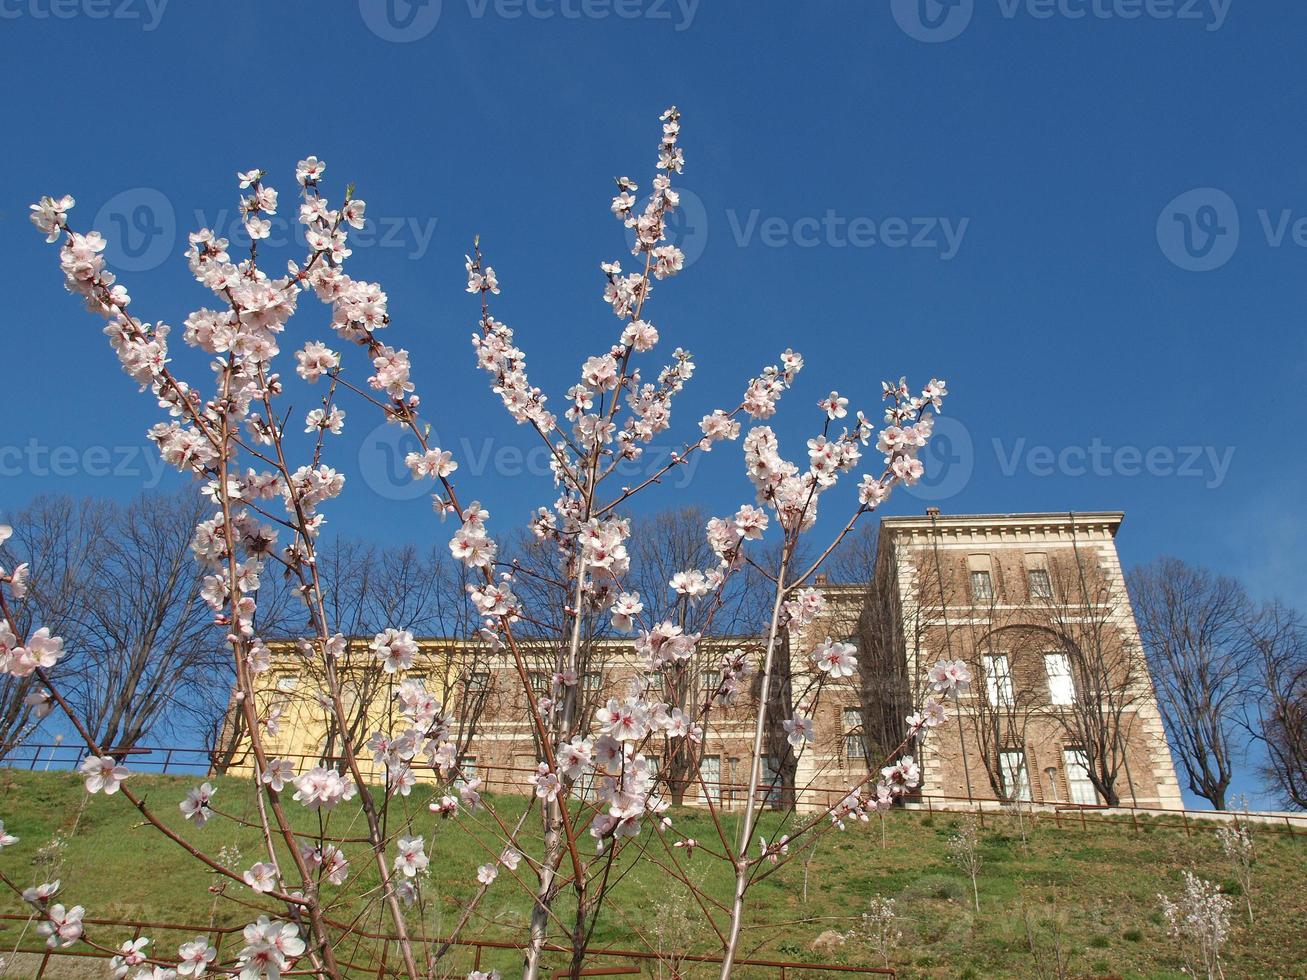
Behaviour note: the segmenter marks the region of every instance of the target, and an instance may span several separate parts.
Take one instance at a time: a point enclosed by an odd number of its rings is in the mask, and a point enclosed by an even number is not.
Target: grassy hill
[[[1180,870],[1189,867],[1233,893],[1239,891],[1212,831],[1159,828],[1149,821],[1082,828],[1040,817],[1024,836],[1010,817],[988,817],[981,833],[980,914],[973,910],[970,882],[949,863],[946,842],[962,818],[901,811],[887,815],[883,846],[878,822],[823,836],[806,862],[795,860],[754,888],[746,947],[752,957],[879,966],[879,956],[857,941],[815,943],[824,932],[848,932],[874,896],[895,899],[903,940],[891,961],[902,977],[1041,977],[1031,943],[1048,962],[1056,945],[1070,956],[1072,976],[1181,977],[1178,952],[1164,934],[1156,893],[1180,891]],[[234,926],[251,920],[249,889],[229,885],[225,895],[209,891],[221,882],[148,826],[122,798],[85,797],[79,779],[68,773],[32,773],[0,769],[0,819],[22,842],[0,853],[0,870],[21,886],[59,876],[64,903],[86,905],[87,916]],[[1256,925],[1237,918],[1226,956],[1227,977],[1307,977],[1307,839],[1264,830],[1256,834],[1257,856],[1252,894]],[[620,878],[595,944],[636,949],[658,941],[668,948],[715,952],[711,931],[686,912],[693,904],[686,891],[649,862]],[[437,936],[453,925],[476,888],[475,868],[499,849],[487,832],[477,842],[425,811],[431,791],[418,787],[407,803],[427,841],[432,870],[425,913],[414,912],[414,931]],[[139,775],[131,782],[169,822],[209,851],[240,850],[240,868],[260,858],[258,832],[218,816],[203,830],[184,824],[176,806],[195,780]],[[523,890],[501,876],[468,928],[469,937],[517,939],[531,906]],[[345,847],[354,870],[331,915],[348,920],[362,893],[375,882],[360,844]],[[253,814],[250,787],[235,779],[221,779],[214,807],[245,820]],[[726,901],[731,887],[721,862],[700,856],[689,863],[710,893]],[[672,814],[681,832],[705,841],[716,836],[707,814],[691,810]],[[343,806],[330,818],[336,834],[359,837],[359,812]],[[8,922],[0,937],[4,952],[35,938],[20,923]],[[513,976],[517,955],[506,951],[483,959]],[[521,811],[522,801],[501,797],[494,805],[505,821]],[[156,946],[171,947],[190,936],[153,931]],[[770,838],[781,832],[779,815],[769,815],[760,831]],[[316,829],[318,817],[295,808],[304,830]],[[12,894],[3,896],[0,912],[24,911]],[[101,930],[101,940],[116,943],[127,937]],[[688,976],[708,976],[712,968],[689,968]],[[378,927],[374,912],[363,925]]]

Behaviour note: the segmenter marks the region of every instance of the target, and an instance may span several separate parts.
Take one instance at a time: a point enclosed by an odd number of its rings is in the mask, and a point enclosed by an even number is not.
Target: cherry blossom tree
[[[288,969],[342,976],[330,896],[366,861],[376,869],[375,900],[387,914],[405,976],[431,976],[489,892],[525,889],[533,908],[522,943],[524,976],[539,976],[547,944],[562,942],[577,977],[613,886],[631,864],[656,854],[669,879],[683,885],[721,947],[723,977],[734,969],[751,888],[791,860],[801,842],[867,818],[917,786],[920,771],[905,749],[946,716],[942,701],[969,676],[963,664],[940,664],[931,695],[905,723],[903,740],[837,803],[791,820],[783,837],[758,836],[766,743],[778,720],[796,751],[804,751],[823,691],[857,671],[854,645],[807,633],[819,623],[825,601],[813,578],[834,549],[900,485],[914,483],[946,388],[938,379],[915,391],[904,380],[884,382],[881,429],[834,390],[820,398],[805,461],[791,462],[769,422],[804,365],[802,356],[788,349],[677,441],[681,448],[634,485],[620,485],[619,464],[639,459],[653,440],[671,431],[673,404],[694,376],[695,360],[682,346],[650,366],[668,326],[655,326],[650,297],[683,269],[684,256],[667,238],[667,219],[679,206],[681,114],[664,112],[651,193],[640,204],[636,182],[618,177],[611,212],[635,234],[632,269],[615,260],[599,265],[603,299],[618,323],[610,342],[585,357],[557,412],[530,375],[515,331],[495,316],[501,280],[476,240],[466,260],[467,288],[479,306],[472,341],[476,364],[511,417],[541,440],[550,455],[554,500],[534,513],[527,528],[549,559],[562,596],[547,620],[549,685],[534,688],[523,570],[492,533],[491,513],[458,482],[459,461],[431,440],[408,351],[383,340],[391,323],[384,289],[346,274],[350,229],[363,226],[366,206],[349,187],[336,207],[324,195],[326,164],[309,156],[295,170],[308,254],[275,269],[263,250],[272,215],[287,205],[258,168],[238,174],[249,251],[242,256],[208,229],[190,234],[187,262],[212,304],[185,317],[181,340],[208,357],[208,385],[175,373],[169,325],[137,316],[126,287],[106,266],[100,232],[73,230],[71,197],[41,199],[31,219],[58,250],[67,288],[107,322],[103,331],[126,373],[158,404],[162,418],[149,432],[166,462],[196,478],[210,507],[190,539],[203,575],[202,595],[222,630],[236,677],[235,705],[250,739],[265,854],[239,868],[172,829],[132,787],[132,774],[82,721],[55,676],[64,645],[46,626],[20,626],[13,613],[22,570],[0,570],[0,665],[10,676],[33,676],[87,744],[86,790],[115,795],[261,909],[237,958],[243,977],[273,976]],[[347,639],[324,578],[322,532],[328,503],[343,492],[346,476],[327,463],[333,439],[362,407],[410,433],[419,446],[406,460],[413,478],[430,486],[435,513],[452,524],[448,551],[463,570],[478,620],[474,642],[511,662],[525,697],[540,759],[524,785],[531,804],[510,819],[461,765],[454,712],[408,673],[419,650],[410,628],[387,621],[368,644],[372,669],[394,697],[392,722],[363,736],[352,729],[341,689]],[[706,551],[666,580],[680,612],[632,584],[630,503],[697,455],[740,441],[753,499],[704,523]],[[306,612],[302,657],[313,665],[318,700],[337,723],[339,763],[305,768],[268,755],[263,738],[271,723],[254,684],[271,660],[259,617],[261,582],[273,574],[288,577]],[[716,839],[693,842],[679,833],[661,793],[668,774],[653,749],[661,740],[697,739],[750,687],[757,688],[744,811],[730,833],[709,798]],[[430,836],[476,826],[494,833],[497,845],[461,870],[477,888],[449,936],[433,941],[414,934],[407,909],[426,907]],[[722,656],[711,689],[684,681],[729,592],[749,569],[760,577],[768,595],[762,638]],[[584,712],[580,680],[586,633],[599,618],[628,640],[642,670],[626,696]],[[315,298],[329,307],[334,340],[296,340],[294,375],[321,393],[305,419],[289,418],[287,390],[298,383],[276,369],[291,316]],[[59,885],[48,883],[24,891],[52,945],[98,941],[83,925],[84,909],[54,902]],[[359,809],[366,845],[296,831],[287,812],[297,805],[325,815],[347,802]],[[843,478],[862,471],[831,536],[812,545],[819,505]],[[170,969],[210,962],[200,940],[170,952],[142,945],[120,955]],[[730,870],[733,894],[718,902],[687,869],[691,859],[722,861]],[[222,818],[203,784],[176,805],[195,826]],[[427,815],[407,806],[418,772],[440,784]]]

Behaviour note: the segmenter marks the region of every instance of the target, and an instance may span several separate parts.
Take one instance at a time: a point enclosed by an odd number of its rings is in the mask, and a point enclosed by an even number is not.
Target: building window
[[[992,579],[988,570],[971,570],[970,575],[971,588],[973,599],[981,601],[988,601],[994,599],[994,593]]]
[[[583,674],[582,681],[582,694],[588,696],[596,693],[602,688],[602,673],[599,671],[588,671]]]
[[[552,685],[552,675],[543,671],[532,671],[530,674],[530,681],[533,693],[537,699],[550,696]]]
[[[843,750],[847,761],[851,762],[865,763],[867,756],[866,744],[862,727],[861,709],[857,707],[847,707],[842,709]]]
[[[477,763],[477,756],[473,755],[465,755],[459,763],[459,776],[455,783],[457,787],[461,788],[478,777]]]
[[[1031,801],[1031,789],[1025,763],[1025,753],[1020,750],[1005,750],[1000,752],[1000,766],[1004,788],[1009,800]]]
[[[488,672],[477,671],[470,673],[467,686],[469,693],[476,694],[484,693],[490,687],[490,675]]]
[[[1032,599],[1052,599],[1051,581],[1047,569],[1039,568],[1032,568],[1027,571],[1029,592]]]
[[[1014,702],[1013,684],[1009,666],[1009,659],[1007,655],[997,654],[992,656],[983,656],[982,661],[989,703],[995,707],[1011,707]]]
[[[1089,777],[1088,761],[1083,749],[1065,749],[1063,753],[1064,765],[1071,803],[1093,805],[1098,803],[1097,791]]]
[[[779,805],[782,796],[783,784],[779,759],[773,756],[767,756],[764,761],[763,785],[764,793],[764,804],[771,806]]]
[[[703,692],[708,696],[713,696],[719,690],[721,683],[721,671],[717,669],[706,669],[702,671],[701,680]]]
[[[700,761],[701,796],[715,803],[721,802],[721,755],[704,755]]]
[[[297,675],[291,674],[286,674],[278,677],[276,683],[276,690],[280,692],[287,693],[295,691],[298,685],[298,679]]]
[[[1044,661],[1048,681],[1050,700],[1053,705],[1070,705],[1074,703],[1075,695],[1074,685],[1068,655],[1062,652],[1053,652],[1044,654]]]

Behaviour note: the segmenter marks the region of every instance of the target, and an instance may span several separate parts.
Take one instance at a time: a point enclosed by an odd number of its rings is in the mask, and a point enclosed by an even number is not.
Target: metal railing
[[[1048,800],[1019,804],[1027,815],[1051,819],[1058,828],[1100,826],[1120,828],[1128,823],[1133,833],[1148,829],[1176,828],[1191,837],[1195,831],[1215,830],[1226,823],[1246,821],[1262,829],[1294,837],[1307,833],[1307,814],[1179,809],[1133,805],[1109,806]],[[109,751],[116,757],[126,757],[135,772],[203,778],[216,774],[209,750],[176,746],[140,746]],[[11,748],[0,763],[2,767],[35,771],[63,771],[76,769],[87,753],[83,745],[52,743],[27,743]],[[999,800],[919,793],[908,799],[908,808],[926,812],[967,813],[975,815],[983,828],[987,819],[1005,818],[1017,804],[1006,804]],[[479,764],[470,773],[483,779],[482,791],[489,793],[526,794],[528,779],[536,773],[535,767]],[[808,785],[787,792],[798,799],[800,809],[810,811],[835,806],[848,795],[848,787]],[[730,812],[742,806],[747,796],[747,785],[722,781],[712,783],[714,805]],[[302,766],[339,764],[340,760],[307,753],[279,753],[278,757],[293,760]],[[785,794],[772,787],[758,788],[758,803],[778,808],[785,806]],[[366,757],[359,760],[363,774],[381,784],[386,772]],[[683,803],[689,806],[705,806],[700,785],[689,785]],[[250,775],[253,762],[242,758],[225,767],[234,776]]]
[[[219,954],[209,969],[216,975],[235,970],[237,960],[230,937],[240,935],[244,926],[191,925],[170,922],[93,918],[82,920],[89,933],[101,928],[115,931],[114,943],[158,932],[176,933],[180,943],[203,935]],[[676,952],[670,954],[647,950],[592,947],[586,950],[586,964],[598,959],[605,962],[582,967],[582,976],[640,975],[646,967],[661,964],[670,975],[677,976],[676,964],[722,965],[722,958],[719,954]],[[737,957],[734,964],[755,973],[760,970],[784,980],[791,976],[830,973],[897,977],[893,968]],[[369,963],[350,962],[338,956],[341,966],[361,976],[363,971],[378,978],[401,975],[389,963],[391,950],[398,938],[392,934],[358,929],[328,921],[331,926],[340,928],[345,938],[371,941],[380,945],[368,951]],[[35,977],[43,979],[52,959],[63,957],[109,959],[115,951],[85,946],[51,948],[33,938],[33,942],[3,943],[8,952],[42,957]],[[525,943],[476,938],[458,938],[414,940],[415,946],[432,948],[446,946],[461,948],[471,954],[471,970],[481,970],[486,954],[525,950]],[[0,912],[0,923],[33,924],[33,916]],[[572,947],[546,943],[543,951],[571,957]],[[570,976],[570,969],[553,967],[552,977]],[[304,975],[305,970],[291,970],[282,975]],[[155,950],[166,948],[164,943],[154,942]],[[98,945],[109,947],[110,943],[96,940]],[[361,949],[349,954],[357,958]]]

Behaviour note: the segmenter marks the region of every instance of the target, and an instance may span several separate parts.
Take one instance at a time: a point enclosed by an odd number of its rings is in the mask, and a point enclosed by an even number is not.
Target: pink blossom
[[[107,795],[116,794],[122,782],[128,778],[130,774],[126,767],[119,764],[110,756],[88,756],[79,767],[85,778],[85,787],[87,792],[92,794],[103,792]]]
[[[834,641],[829,637],[814,649],[810,657],[815,666],[830,675],[831,679],[838,679],[852,676],[857,666],[856,655],[856,647],[852,644]]]

